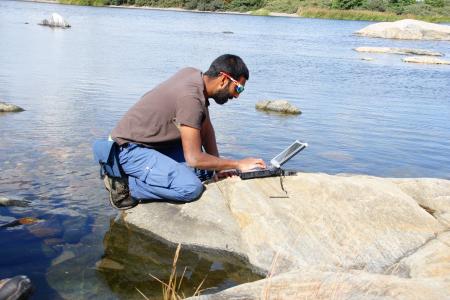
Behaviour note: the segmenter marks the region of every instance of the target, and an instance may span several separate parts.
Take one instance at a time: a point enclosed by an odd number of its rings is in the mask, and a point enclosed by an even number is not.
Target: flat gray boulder
[[[405,19],[394,22],[384,22],[372,24],[356,32],[357,35],[381,38],[401,39],[416,40],[443,40],[450,41],[450,26],[435,24],[417,20]]]
[[[334,176],[323,174],[302,173],[295,176],[284,177],[283,183],[287,196],[281,188],[280,179],[276,177],[243,181],[236,177],[208,185],[200,200],[182,205],[163,203],[142,204],[128,211],[124,219],[127,223],[146,232],[152,233],[174,243],[181,243],[185,246],[198,247],[234,252],[248,258],[253,265],[262,270],[271,270],[273,258],[277,256],[277,271],[286,272],[299,268],[315,266],[342,267],[346,269],[364,269],[370,272],[382,272],[407,254],[420,247],[439,233],[450,228],[450,181],[435,179],[388,179],[365,176]],[[424,207],[430,208],[436,214],[431,214]],[[422,189],[413,189],[416,184]]]
[[[441,179],[395,179],[356,175],[333,175],[309,173],[301,173],[283,178],[283,189],[279,178],[275,177],[249,180],[244,181],[236,177],[207,185],[204,193],[198,201],[181,205],[166,203],[155,203],[141,204],[125,213],[123,219],[131,228],[173,243],[182,243],[184,248],[200,248],[221,253],[230,252],[247,260],[255,269],[264,274],[270,273],[271,278],[235,287],[203,299],[259,299],[264,291],[268,291],[274,298],[288,299],[328,297],[333,286],[341,299],[360,299],[367,295],[372,299],[449,299],[450,291],[450,235],[450,181]]]
[[[52,14],[48,19],[44,19],[39,25],[52,27],[65,28],[70,28],[71,26],[62,16],[56,13],[52,13]]]
[[[406,300],[413,299],[419,300],[442,299],[449,299],[449,283],[443,279],[429,278],[405,278],[397,276],[369,273],[362,270],[341,271],[324,271],[308,269],[303,269],[280,274],[254,282],[236,286],[215,294],[189,298],[199,300],[218,300],[241,299],[249,300],[272,299],[373,299],[402,299]]]
[[[434,57],[424,56],[419,57],[413,56],[415,57],[407,57],[402,59],[402,61],[409,63],[431,64],[437,64],[446,65],[450,65],[450,61],[449,60],[445,60]]]
[[[427,50],[419,49],[400,48],[382,47],[358,47],[354,49],[354,50],[358,52],[381,53],[393,54],[408,55],[415,55],[436,56],[443,56],[444,54],[439,52]]]
[[[0,112],[19,112],[24,111],[24,109],[18,106],[11,104],[3,102],[0,102]]]
[[[256,102],[255,108],[259,110],[271,112],[275,112],[285,114],[301,114],[301,110],[290,103],[286,100],[264,100],[257,103]]]

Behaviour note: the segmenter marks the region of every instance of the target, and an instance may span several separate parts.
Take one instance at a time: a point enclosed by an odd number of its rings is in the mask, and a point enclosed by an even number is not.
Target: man
[[[109,190],[111,203],[114,207],[125,209],[135,206],[139,199],[169,200],[176,201],[191,201],[197,199],[203,191],[203,186],[193,169],[220,171],[233,169],[244,171],[256,168],[266,168],[263,159],[251,158],[236,160],[220,158],[213,127],[209,115],[209,98],[213,99],[217,104],[222,105],[231,99],[236,98],[243,92],[245,84],[249,77],[249,71],[241,58],[235,55],[225,54],[214,60],[208,70],[204,73],[194,68],[184,68],[145,94],[122,118],[112,132],[112,138],[120,146],[119,161],[124,172],[128,177],[128,184],[131,197],[129,197],[126,184],[105,175],[105,186]]]

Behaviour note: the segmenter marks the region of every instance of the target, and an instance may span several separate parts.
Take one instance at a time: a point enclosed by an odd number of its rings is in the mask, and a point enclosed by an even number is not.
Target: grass
[[[415,19],[422,20],[430,22],[450,22],[450,17],[444,16],[419,16],[411,14],[400,14],[400,15],[390,12],[381,12],[365,10],[342,10],[322,8],[308,7],[300,7],[297,13],[300,17],[315,18],[333,19],[348,20],[356,20],[379,21],[394,21],[404,19]]]
[[[186,298],[185,294],[180,290],[181,288],[182,282],[187,268],[185,267],[179,281],[177,275],[177,264],[181,248],[181,244],[178,244],[177,248],[175,252],[174,257],[172,264],[172,268],[171,273],[169,279],[167,283],[154,276],[151,273],[150,276],[162,284],[162,291],[163,295],[162,300],[180,300]],[[199,296],[201,291],[201,287],[206,279],[206,276],[198,286],[192,296]],[[137,291],[142,295],[144,299],[148,300],[149,298],[144,295],[140,290],[136,288]]]
[[[267,16],[271,13],[270,12],[268,9],[262,8],[254,11],[251,11],[251,15],[262,16]]]

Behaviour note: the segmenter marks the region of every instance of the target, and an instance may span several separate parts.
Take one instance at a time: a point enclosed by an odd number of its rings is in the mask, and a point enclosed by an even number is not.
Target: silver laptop
[[[276,156],[270,161],[270,166],[266,169],[256,169],[244,172],[240,172],[239,175],[241,179],[248,179],[266,177],[274,176],[278,176],[282,175],[283,171],[280,167],[284,164],[297,154],[302,150],[308,146],[308,144],[297,140],[289,146]]]

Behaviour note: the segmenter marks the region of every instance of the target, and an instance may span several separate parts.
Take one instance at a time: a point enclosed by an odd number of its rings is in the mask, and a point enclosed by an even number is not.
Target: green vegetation
[[[450,22],[450,0],[59,0],[60,3],[70,4],[100,6],[107,5],[117,5],[142,6],[168,8],[180,8],[192,10],[211,11],[223,11],[250,12],[254,15],[260,15],[264,16],[268,15],[272,12],[298,14],[303,17],[354,20],[387,21],[391,21],[408,18],[415,19],[419,19],[432,22]]]
[[[270,12],[268,9],[264,8],[260,8],[260,9],[252,11],[251,12],[252,15],[261,16],[267,16],[271,13]]]

